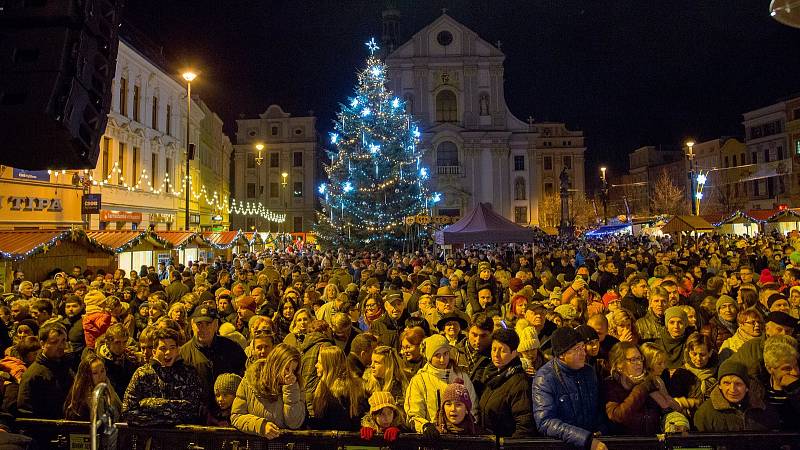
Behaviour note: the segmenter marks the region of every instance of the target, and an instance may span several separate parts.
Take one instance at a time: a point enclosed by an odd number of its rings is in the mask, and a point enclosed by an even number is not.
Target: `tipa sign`
[[[34,211],[55,212],[59,212],[63,211],[61,199],[55,198],[35,197],[12,196],[6,197],[0,196],[0,208],[7,207],[12,211]]]

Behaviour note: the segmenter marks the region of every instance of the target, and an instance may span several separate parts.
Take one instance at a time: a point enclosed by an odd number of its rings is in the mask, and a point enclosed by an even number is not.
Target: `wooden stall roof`
[[[0,231],[0,258],[18,260],[23,259],[34,254],[39,250],[43,250],[47,246],[55,244],[56,242],[69,237],[72,232],[69,230],[9,230],[5,231]]]
[[[712,222],[716,226],[720,226],[728,224],[755,224],[759,221],[740,210],[738,210],[717,222]]]
[[[778,212],[778,210],[772,209],[756,209],[750,210],[745,213],[750,217],[754,219],[759,222],[762,222],[767,220]]]
[[[264,241],[260,233],[256,232],[244,232],[243,235],[250,245],[257,244],[264,244]]]
[[[152,232],[140,230],[90,230],[85,233],[90,242],[98,245],[115,253],[120,253],[126,251],[142,242],[146,240],[156,245],[166,248],[170,247],[169,243]]]
[[[235,245],[239,240],[244,239],[243,234],[240,230],[238,231],[210,232],[205,232],[201,235],[200,235],[203,240],[214,247],[220,249],[227,249]]]
[[[179,248],[191,243],[192,240],[198,237],[198,233],[190,231],[155,231],[156,235],[174,247],[178,247]]]
[[[697,216],[690,216],[675,216],[666,223],[662,228],[662,232],[667,234],[671,233],[690,232],[695,231],[704,232],[713,231],[714,228],[711,224],[701,217]]]

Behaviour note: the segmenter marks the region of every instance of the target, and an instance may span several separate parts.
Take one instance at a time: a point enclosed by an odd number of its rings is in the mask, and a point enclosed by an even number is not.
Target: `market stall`
[[[151,231],[135,230],[91,230],[85,232],[89,242],[115,255],[114,268],[119,268],[129,272],[133,270],[140,271],[142,266],[154,266],[158,264],[157,253],[161,253],[170,248],[170,244]]]
[[[759,221],[747,214],[739,210],[737,210],[731,214],[714,224],[717,228],[717,231],[722,234],[727,234],[741,236],[755,236],[759,231]]]
[[[79,266],[83,269],[88,268],[92,270],[113,268],[113,258],[110,252],[98,246],[90,244],[81,231],[63,230],[9,230],[0,232],[0,280],[4,286],[10,286],[15,271],[22,270],[28,280],[44,280],[55,270],[70,271],[73,266]]]
[[[208,253],[212,248],[200,237],[199,233],[190,231],[155,231],[156,235],[170,244],[171,249],[160,251],[156,253],[156,259],[160,262],[163,260],[170,260],[176,264],[182,264],[187,267],[189,262],[207,261]]]
[[[714,231],[714,226],[700,216],[673,216],[661,229],[662,233],[671,235],[674,239],[680,243],[682,240],[684,235],[693,235],[697,236],[701,233],[709,233]]]
[[[205,232],[199,235],[202,240],[209,248],[206,256],[208,261],[212,261],[217,256],[221,256],[227,260],[231,259],[234,249],[237,245],[246,246],[248,243],[240,229],[239,231]]]

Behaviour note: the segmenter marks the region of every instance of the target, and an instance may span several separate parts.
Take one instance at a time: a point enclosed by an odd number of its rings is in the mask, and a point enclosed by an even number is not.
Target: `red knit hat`
[[[761,272],[759,279],[759,284],[763,285],[769,283],[773,283],[776,281],[768,268],[764,268]]]
[[[609,291],[602,296],[602,301],[605,307],[608,308],[608,306],[612,301],[616,301],[620,299],[620,295],[613,291]]]

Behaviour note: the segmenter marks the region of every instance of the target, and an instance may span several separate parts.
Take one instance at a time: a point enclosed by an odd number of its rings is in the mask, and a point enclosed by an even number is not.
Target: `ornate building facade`
[[[481,202],[489,202],[495,211],[520,224],[538,224],[540,220],[539,205],[545,195],[558,195],[559,175],[565,168],[571,180],[571,192],[584,193],[584,153],[586,149],[582,132],[569,130],[564,123],[522,121],[515,117],[506,105],[504,87],[504,55],[499,48],[490,44],[445,13],[386,56],[389,83],[387,87],[405,102],[408,110],[421,125],[423,144],[426,148],[425,163],[432,168],[432,189],[444,195],[434,214],[461,216]],[[384,23],[384,40],[390,49],[394,47],[397,16],[390,14],[391,23]]]

